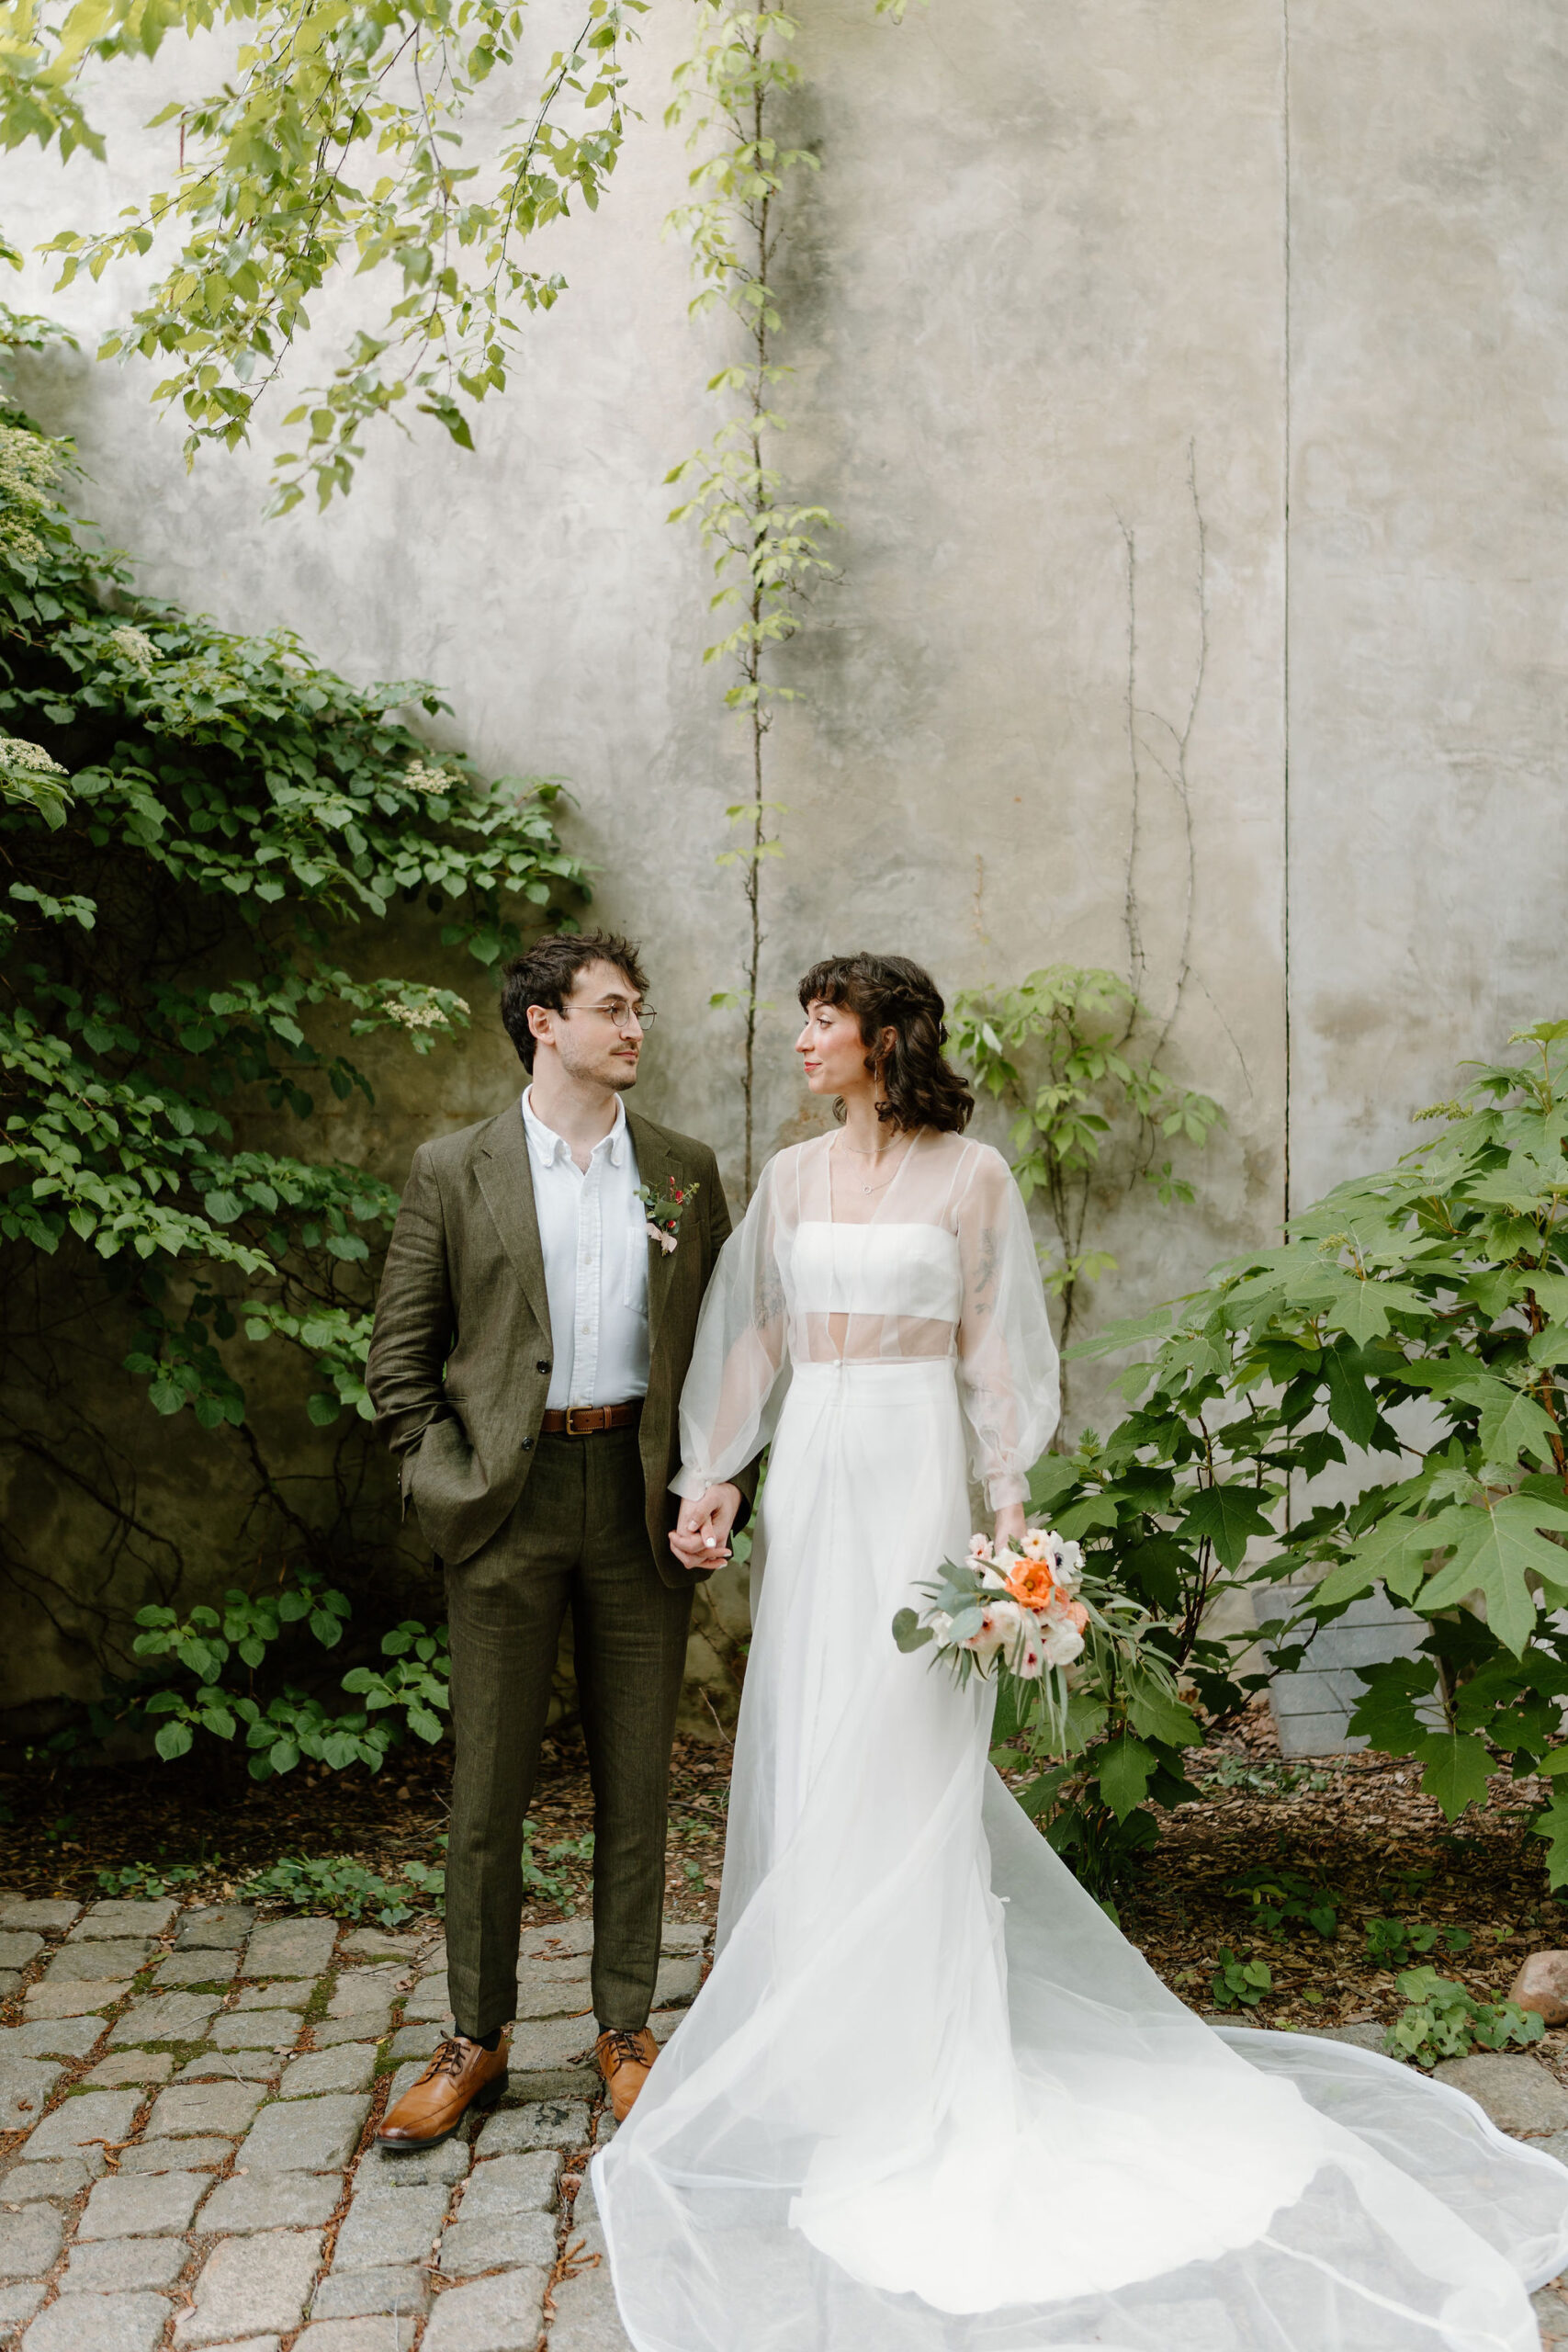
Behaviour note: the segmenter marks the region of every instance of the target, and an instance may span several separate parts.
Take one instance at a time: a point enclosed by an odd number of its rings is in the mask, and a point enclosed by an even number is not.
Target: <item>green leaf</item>
[[[1568,1584],[1568,1553],[1540,1532],[1545,1528],[1568,1529],[1568,1510],[1526,1495],[1513,1494],[1488,1500],[1484,1506],[1444,1513],[1444,1524],[1454,1523],[1457,1536],[1451,1559],[1423,1588],[1419,1602],[1424,1612],[1461,1602],[1475,1589],[1483,1595],[1490,1629],[1517,1656],[1521,1654],[1535,1626],[1538,1604],[1527,1580],[1532,1573],[1554,1585]]]
[[[1457,1819],[1471,1804],[1484,1804],[1495,1762],[1484,1740],[1478,1737],[1432,1734],[1417,1741],[1412,1752],[1423,1762],[1422,1792],[1436,1799],[1449,1821]]]
[[[1124,1735],[1111,1741],[1096,1759],[1096,1775],[1102,1798],[1120,1824],[1144,1802],[1158,1760],[1152,1750],[1139,1738]]]
[[[897,1612],[892,1622],[893,1637],[899,1649],[907,1653],[912,1652],[932,1641],[934,1635],[931,1627],[921,1625],[915,1611],[910,1608],[905,1608]]]
[[[1270,1522],[1255,1489],[1232,1483],[1221,1482],[1199,1490],[1191,1498],[1179,1533],[1190,1544],[1209,1540],[1222,1564],[1232,1570],[1240,1566],[1251,1538],[1272,1533]]]

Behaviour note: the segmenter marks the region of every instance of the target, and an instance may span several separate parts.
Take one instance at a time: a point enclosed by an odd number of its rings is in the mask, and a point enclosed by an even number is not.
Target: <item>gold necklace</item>
[[[892,1174],[879,1184],[861,1183],[860,1188],[863,1194],[869,1194],[888,1188],[901,1168],[903,1158],[908,1156],[908,1143],[907,1138]],[[880,1159],[891,1147],[885,1147],[876,1151],[868,1152],[842,1144],[842,1137],[835,1137],[835,1148],[840,1146],[854,1156]]]

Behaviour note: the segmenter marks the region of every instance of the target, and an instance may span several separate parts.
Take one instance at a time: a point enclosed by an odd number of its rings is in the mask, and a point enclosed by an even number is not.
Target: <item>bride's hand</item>
[[[742,1500],[739,1488],[729,1483],[712,1486],[699,1498],[682,1499],[676,1529],[670,1535],[671,1551],[688,1570],[700,1571],[717,1566],[730,1556],[728,1538]]]
[[[1010,1542],[1021,1545],[1026,1531],[1025,1509],[1022,1503],[1004,1506],[995,1513],[993,1534],[993,1549]]]

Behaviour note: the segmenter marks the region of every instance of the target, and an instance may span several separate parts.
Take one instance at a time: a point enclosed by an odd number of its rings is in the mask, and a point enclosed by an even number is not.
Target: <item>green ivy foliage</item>
[[[1568,1883],[1568,1745],[1561,1729],[1568,1686],[1568,1454],[1563,1426],[1568,1337],[1568,1022],[1545,1022],[1516,1036],[1522,1058],[1477,1067],[1462,1098],[1427,1113],[1442,1129],[1392,1170],[1348,1182],[1293,1218],[1284,1244],[1235,1260],[1195,1295],[1111,1329],[1073,1351],[1081,1357],[1156,1343],[1117,1383],[1131,1408],[1111,1435],[1046,1464],[1037,1502],[1085,1545],[1091,1564],[1164,1614],[1198,1699],[1230,1703],[1224,1661],[1205,1655],[1202,1621],[1216,1590],[1239,1580],[1306,1587],[1304,1601],[1263,1629],[1288,1668],[1315,1633],[1373,1591],[1426,1621],[1417,1656],[1359,1669],[1365,1693],[1350,1724],[1380,1748],[1419,1761],[1423,1786],[1451,1821],[1484,1800],[1495,1771],[1547,1783],[1534,1817],[1553,1889]],[[1079,1790],[1094,1779],[1124,1830],[1126,1796],[1166,1802],[1174,1760],[1160,1742],[1110,1724],[1124,1769],[1108,1789],[1109,1751],[1091,1747],[1077,1767]]]
[[[397,1208],[396,1193],[362,1166],[278,1148],[323,1099],[373,1098],[354,1043],[389,1034],[424,1055],[468,1025],[468,1003],[451,988],[392,973],[367,978],[344,967],[346,944],[413,910],[436,941],[489,972],[546,908],[586,898],[585,875],[556,833],[557,782],[521,776],[483,779],[465,757],[433,752],[409,721],[446,709],[428,684],[406,681],[359,690],[324,667],[287,629],[248,638],[135,593],[128,561],[98,551],[62,503],[72,453],[11,409],[0,413],[0,1232],[14,1378],[49,1391],[53,1295],[32,1278],[45,1261],[75,1283],[72,1320],[108,1328],[129,1308],[135,1334],[123,1365],[164,1416],[184,1412],[255,1453],[235,1339],[293,1351],[314,1423],[371,1413],[363,1385],[374,1264]],[[118,1506],[96,1474],[89,1488],[112,1516]]]

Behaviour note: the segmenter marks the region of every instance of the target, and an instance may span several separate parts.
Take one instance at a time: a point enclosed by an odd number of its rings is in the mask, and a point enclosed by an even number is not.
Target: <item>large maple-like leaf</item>
[[[1555,1606],[1568,1600],[1568,1555],[1542,1530],[1568,1531],[1568,1510],[1532,1496],[1514,1492],[1481,1505],[1452,1508],[1431,1522],[1453,1546],[1453,1556],[1425,1586],[1420,1596],[1423,1613],[1458,1603],[1478,1589],[1485,1599],[1487,1625],[1517,1656],[1522,1653],[1535,1624],[1539,1601],[1528,1580],[1532,1572],[1554,1589],[1549,1597]]]

